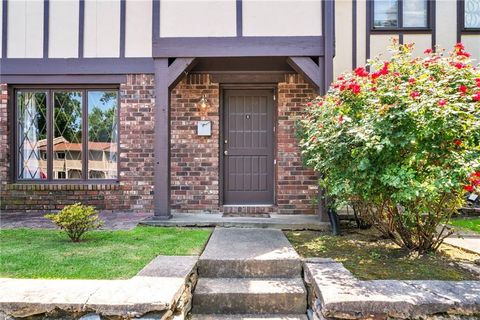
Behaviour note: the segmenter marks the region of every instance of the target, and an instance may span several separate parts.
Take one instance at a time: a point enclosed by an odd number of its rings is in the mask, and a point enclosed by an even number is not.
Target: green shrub
[[[327,94],[308,103],[305,116],[298,124],[301,150],[306,164],[314,168],[322,178],[320,184],[325,187],[334,207],[339,207],[349,203],[354,205],[363,220],[367,221],[399,245],[421,253],[436,250],[450,231],[440,228],[441,223],[446,223],[463,203],[464,193],[480,186],[474,178],[479,176],[480,162],[480,70],[474,67],[462,44],[457,44],[450,54],[436,53],[429,49],[425,51],[425,57],[412,58],[412,45],[393,45],[391,58],[386,61],[375,59],[369,61],[368,68],[357,68],[354,72],[342,75],[332,85]]]
[[[79,242],[82,236],[85,232],[99,228],[103,225],[103,221],[99,220],[98,215],[94,207],[82,205],[81,203],[75,203],[75,204],[66,206],[57,214],[48,214],[44,216],[53,222],[60,228],[65,231],[73,242]]]

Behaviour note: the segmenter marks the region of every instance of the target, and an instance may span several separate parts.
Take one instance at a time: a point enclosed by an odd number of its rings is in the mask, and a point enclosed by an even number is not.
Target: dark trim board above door
[[[173,38],[158,38],[153,40],[153,58],[184,57],[240,57],[283,56],[322,56],[324,53],[324,42],[322,36],[281,36],[277,37],[195,37]]]

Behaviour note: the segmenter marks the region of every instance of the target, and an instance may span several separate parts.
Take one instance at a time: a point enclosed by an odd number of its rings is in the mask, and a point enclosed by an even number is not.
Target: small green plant
[[[103,221],[99,220],[97,211],[91,206],[86,206],[76,202],[75,204],[66,206],[57,214],[48,214],[44,216],[49,219],[57,225],[60,229],[64,230],[73,242],[80,242],[82,236],[85,232],[99,228],[103,225]]]

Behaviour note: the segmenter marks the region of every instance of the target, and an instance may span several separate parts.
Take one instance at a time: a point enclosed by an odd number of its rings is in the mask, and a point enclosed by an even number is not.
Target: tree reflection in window
[[[464,23],[464,27],[468,29],[470,28],[473,29],[480,29],[480,0],[465,0],[464,3],[465,12],[464,13],[465,20]]]
[[[66,179],[81,179],[82,175],[82,92],[78,91],[57,91],[53,93],[54,121],[53,126],[54,130],[53,151],[59,153],[64,153],[64,159],[57,157],[53,160],[53,171],[57,172],[61,171],[66,173]]]
[[[18,179],[29,179],[38,180],[47,179],[47,157],[46,153],[47,143],[47,107],[46,102],[47,92],[38,92],[18,91],[16,95],[17,101],[17,129],[18,143],[17,148],[18,170]]]
[[[94,179],[113,179],[117,178],[117,150],[118,128],[117,118],[118,98],[116,91],[88,91],[88,162],[89,178]]]

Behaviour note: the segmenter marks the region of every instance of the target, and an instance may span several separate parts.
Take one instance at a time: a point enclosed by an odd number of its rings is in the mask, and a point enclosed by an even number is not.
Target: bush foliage
[[[401,246],[421,253],[437,249],[449,232],[445,229],[438,231],[440,225],[447,222],[457,209],[462,206],[465,191],[471,192],[480,185],[480,70],[474,66],[462,44],[457,44],[449,55],[428,49],[424,57],[416,58],[412,56],[413,45],[400,45],[393,43],[391,59],[383,61],[378,58],[370,60],[366,68],[361,67],[336,79],[327,94],[308,103],[305,116],[299,122],[299,137],[303,156],[307,164],[315,169],[322,177],[320,183],[327,191],[332,206],[339,207],[348,203],[353,204],[362,218],[370,223]]]
[[[57,214],[48,214],[44,216],[53,222],[60,228],[65,231],[73,242],[79,242],[83,234],[88,231],[100,228],[104,224],[100,219],[99,221],[98,215],[94,207],[82,205],[81,203],[75,203],[75,204],[66,206]]]

